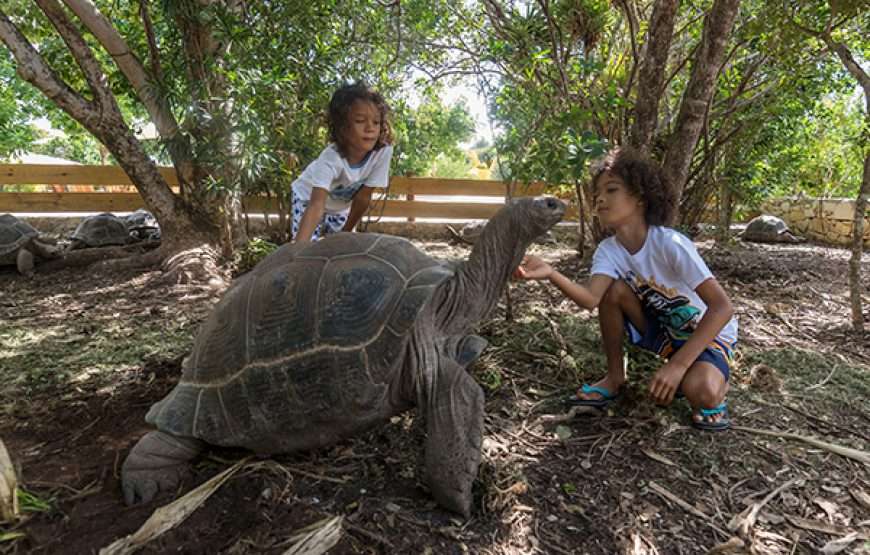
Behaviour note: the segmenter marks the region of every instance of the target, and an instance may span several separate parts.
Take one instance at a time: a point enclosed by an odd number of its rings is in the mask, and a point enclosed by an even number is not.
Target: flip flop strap
[[[699,411],[702,416],[711,416],[724,413],[727,407],[725,401],[719,405],[711,409],[707,409],[701,408]]]
[[[615,396],[607,390],[601,387],[595,386],[591,386],[587,384],[582,384],[581,391],[586,394],[597,393],[602,396],[602,399],[607,400],[611,399]]]

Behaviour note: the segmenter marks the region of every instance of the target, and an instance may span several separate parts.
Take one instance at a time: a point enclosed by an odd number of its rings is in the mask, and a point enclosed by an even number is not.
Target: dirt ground
[[[510,286],[510,321],[506,302],[479,327],[491,344],[471,371],[486,393],[486,432],[472,519],[465,521],[437,507],[419,480],[424,429],[416,411],[405,414],[362,436],[321,451],[249,461],[187,520],[143,548],[141,553],[285,553],[295,532],[330,516],[344,516],[341,539],[330,554],[701,553],[738,536],[746,553],[817,553],[823,548],[870,553],[870,474],[866,465],[789,434],[807,436],[866,452],[870,447],[870,338],[858,343],[849,333],[848,251],[815,245],[716,244],[700,241],[700,251],[733,299],[740,322],[740,350],[728,400],[733,419],[742,428],[715,435],[692,430],[685,400],[661,409],[648,400],[645,387],[657,362],[642,353],[629,353],[629,388],[605,415],[566,417],[558,400],[579,384],[600,377],[604,363],[595,316],[576,309],[551,286],[534,282]],[[104,275],[90,271],[68,270],[27,280],[10,271],[0,272],[0,433],[18,469],[24,518],[0,525],[0,553],[92,553],[139,528],[153,511],[178,496],[171,492],[144,506],[124,507],[119,488],[119,467],[131,446],[146,432],[144,413],[173,387],[197,327],[219,296],[205,287],[163,285],[157,272]],[[178,494],[184,493],[247,455],[241,451],[213,449],[199,461]],[[589,270],[567,245],[533,247],[569,276],[582,280]],[[468,247],[428,240],[417,245],[436,257],[465,257]],[[728,523],[756,503],[754,523],[732,532]],[[870,282],[870,258],[866,254],[862,274]],[[773,431],[765,436],[746,429]]]

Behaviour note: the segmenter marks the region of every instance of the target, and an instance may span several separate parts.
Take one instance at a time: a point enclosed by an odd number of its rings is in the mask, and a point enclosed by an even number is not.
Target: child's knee
[[[619,306],[626,297],[626,295],[634,295],[634,293],[624,281],[620,280],[614,280],[609,287],[602,298],[600,305]]]
[[[721,403],[724,396],[725,385],[723,376],[715,367],[705,372],[700,376],[695,376],[696,379],[684,380],[683,391],[686,396],[692,405],[697,407],[712,408]]]

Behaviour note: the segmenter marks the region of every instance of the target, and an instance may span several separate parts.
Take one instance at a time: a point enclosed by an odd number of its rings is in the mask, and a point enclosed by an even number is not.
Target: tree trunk
[[[634,109],[634,119],[629,136],[629,145],[644,153],[648,153],[657,124],[659,103],[663,92],[667,63],[673,32],[677,4],[677,0],[656,0],[649,23],[644,59],[641,66],[636,103]]]
[[[841,43],[834,42],[829,35],[825,34],[822,38],[831,50],[838,56],[845,67],[856,79],[862,88],[865,96],[865,125],[860,140],[862,149],[865,153],[862,183],[856,198],[853,228],[851,255],[849,263],[849,280],[853,330],[859,335],[864,335],[864,321],[861,294],[862,290],[860,269],[863,252],[864,219],[870,197],[870,152],[867,152],[870,140],[870,77],[856,61],[847,47]]]
[[[684,188],[695,148],[699,139],[708,105],[713,96],[718,75],[725,53],[725,46],[731,34],[741,0],[716,0],[706,18],[700,45],[696,53],[689,82],[684,93],[677,118],[674,131],[668,143],[663,162],[664,175],[676,192],[679,198]]]
[[[730,229],[732,209],[732,197],[730,184],[726,178],[721,178],[719,185],[719,228],[717,234],[719,241],[726,242],[730,236]]]
[[[60,35],[82,72],[92,98],[88,99],[74,90],[51,69],[40,54],[4,13],[0,10],[0,38],[15,58],[19,75],[38,89],[49,99],[79,123],[104,145],[135,184],[147,208],[154,214],[161,226],[162,246],[145,256],[148,264],[159,263],[162,259],[173,260],[166,269],[177,280],[222,278],[217,270],[218,249],[213,248],[225,238],[223,221],[214,214],[228,214],[220,208],[226,204],[226,195],[206,195],[208,202],[190,202],[175,195],[124,119],[101,64],[57,0],[35,0],[39,7]],[[109,46],[119,47],[123,42],[119,35],[106,28],[107,22],[90,2],[70,0],[81,12],[84,24],[95,29],[95,35],[111,53]],[[141,80],[141,67],[135,59],[122,56],[121,68],[134,84]],[[65,265],[77,265],[91,259],[88,254],[74,252],[67,255]],[[154,103],[145,103],[151,111],[160,111],[165,107]],[[205,190],[201,183],[206,175],[199,171],[199,182],[192,189]],[[172,256],[177,253],[192,253],[192,264],[185,257]],[[174,160],[177,168],[190,161]],[[172,123],[170,119],[162,119],[164,129]],[[142,261],[133,260],[130,265],[139,265]]]
[[[853,329],[856,334],[863,335],[864,331],[864,319],[862,307],[861,262],[863,251],[864,219],[870,197],[870,154],[865,156],[862,183],[855,204],[855,212],[853,224],[852,249],[849,265],[849,279]],[[870,108],[870,101],[867,106]]]

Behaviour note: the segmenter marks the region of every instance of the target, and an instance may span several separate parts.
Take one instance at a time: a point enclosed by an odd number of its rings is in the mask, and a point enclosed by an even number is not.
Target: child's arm
[[[352,231],[365,213],[369,206],[374,188],[369,186],[362,186],[357,192],[353,198],[349,214],[345,224],[341,231]]]
[[[733,308],[727,295],[715,278],[710,278],[701,283],[695,290],[707,306],[707,310],[690,337],[655,374],[650,385],[650,394],[657,403],[668,404],[672,401],[674,395],[686,372],[698,357],[713,341],[733,316]]]
[[[613,281],[611,277],[601,274],[593,274],[585,285],[575,283],[552,267],[541,259],[535,256],[527,256],[515,272],[515,277],[524,279],[535,280],[547,279],[556,286],[579,306],[588,310],[592,310],[596,308]]]
[[[315,186],[312,190],[308,206],[305,211],[300,222],[295,242],[305,242],[309,241],[322,218],[325,210],[325,205],[328,193],[326,189]]]

